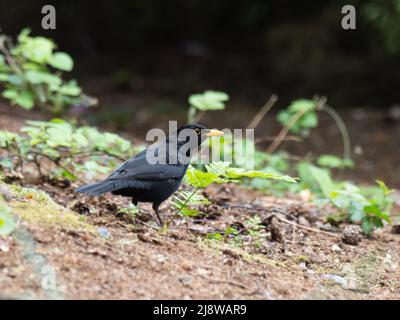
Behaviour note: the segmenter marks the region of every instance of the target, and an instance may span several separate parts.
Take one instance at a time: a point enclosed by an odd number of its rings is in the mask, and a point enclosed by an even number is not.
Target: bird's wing
[[[160,164],[151,164],[147,161],[146,156],[146,151],[143,151],[134,157],[128,160],[115,170],[111,174],[107,179],[108,180],[130,179],[153,180],[157,180],[178,179],[182,178],[185,173],[187,166],[176,164],[178,165]]]

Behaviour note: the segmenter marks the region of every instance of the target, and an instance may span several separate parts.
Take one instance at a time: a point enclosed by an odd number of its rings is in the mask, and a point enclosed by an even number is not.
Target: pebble
[[[361,242],[363,237],[362,235],[362,231],[359,225],[349,225],[344,228],[342,236],[342,241],[347,244],[352,245],[357,245]]]
[[[304,271],[308,269],[306,263],[303,262],[299,264],[299,268]]]
[[[301,216],[298,219],[298,223],[301,225],[308,227],[310,227],[310,223],[309,222],[305,217]]]
[[[391,231],[393,234],[400,234],[400,224],[396,225],[393,225]]]
[[[99,227],[97,230],[99,235],[103,238],[108,239],[112,238],[111,237],[111,234],[109,230],[107,228],[103,227]]]
[[[334,282],[344,287],[347,285],[347,280],[344,278],[338,275],[330,274],[323,274],[322,277],[325,280],[329,280]]]

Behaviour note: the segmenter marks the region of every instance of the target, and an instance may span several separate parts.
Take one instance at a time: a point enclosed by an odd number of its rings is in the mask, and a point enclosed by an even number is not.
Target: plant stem
[[[201,188],[195,188],[191,194],[186,199],[182,205],[180,206],[179,210],[175,213],[174,217],[172,217],[169,221],[166,226],[169,227],[170,224],[175,217],[179,216],[180,213],[187,204],[191,199],[198,191]],[[183,217],[180,218],[178,225],[180,225],[183,219]]]
[[[291,128],[308,110],[300,110],[300,111],[293,115],[288,124],[284,126],[277,136],[276,138],[273,142],[268,148],[266,152],[269,153],[273,153],[283,141],[285,141],[288,133]]]
[[[196,115],[196,113],[197,113],[195,108],[194,107],[190,107],[188,111],[187,119],[188,123],[193,123],[195,119]]]
[[[280,132],[279,133],[276,139],[268,148],[266,152],[269,153],[273,153],[278,147],[285,139],[290,130],[293,126],[305,113],[310,111],[311,110],[309,109],[304,109],[299,111],[291,117],[288,124],[284,126]],[[310,109],[313,110],[318,110],[322,109],[325,104],[327,100],[326,97],[321,97],[315,104],[313,109]]]
[[[343,142],[343,158],[346,159],[350,159],[351,155],[351,144],[349,134],[344,122],[340,116],[334,109],[329,106],[325,104],[325,105],[322,106],[320,110],[325,111],[335,122],[341,134]]]
[[[255,129],[268,112],[269,112],[274,105],[278,99],[277,95],[273,94],[269,99],[264,105],[253,118],[250,122],[247,127],[247,129]]]
[[[193,196],[197,193],[200,188],[195,188],[191,194],[186,199],[179,209],[176,214],[178,215],[189,202]]]

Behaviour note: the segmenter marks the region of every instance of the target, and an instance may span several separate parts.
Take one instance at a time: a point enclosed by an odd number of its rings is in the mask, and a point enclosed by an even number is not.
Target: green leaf
[[[332,180],[328,172],[324,170],[313,165],[309,164],[308,169],[312,177],[317,183],[322,192],[326,198],[330,198],[331,195],[335,188]]]
[[[71,71],[73,68],[73,61],[72,59],[67,53],[63,52],[56,52],[51,56],[47,62],[53,67],[64,71]]]
[[[197,216],[201,214],[202,213],[195,209],[191,209],[189,208],[185,207],[181,209],[180,214],[184,216],[190,217],[194,217]]]
[[[355,222],[360,222],[365,216],[364,211],[362,206],[363,205],[358,202],[351,200],[350,199],[350,203],[348,207],[348,211],[350,215],[350,221]]]
[[[60,173],[61,176],[68,179],[68,180],[72,181],[76,181],[78,178],[77,176],[70,171],[65,169],[62,169]]]
[[[312,110],[315,106],[315,105],[314,101],[306,99],[297,99],[299,100],[295,100],[289,105],[288,110],[293,113],[298,113],[296,112],[302,111],[306,112]]]
[[[297,179],[289,176],[255,170],[248,170],[241,168],[230,167],[228,162],[215,162],[210,164],[206,165],[207,171],[213,173],[217,175],[221,178],[230,180],[234,179],[247,178],[259,178],[268,179],[279,180],[287,182],[296,183]]]
[[[314,112],[308,112],[302,117],[301,118],[301,123],[302,127],[307,128],[313,128],[317,127],[318,123],[318,118],[316,113]]]
[[[382,220],[376,217],[372,216],[366,216],[362,219],[361,226],[361,227],[364,233],[368,235],[371,234],[371,233],[374,229],[383,227],[383,223]]]
[[[225,101],[229,100],[229,96],[224,92],[212,91],[206,91],[201,94],[194,94],[189,97],[189,102],[191,106],[199,110],[205,111],[208,110],[221,110],[225,108]]]
[[[338,168],[341,166],[342,162],[340,158],[332,155],[323,155],[319,157],[317,161],[318,165],[331,168]]]
[[[30,32],[31,34],[31,29],[29,28],[26,28],[22,29],[17,38],[18,42],[24,43],[22,42],[25,42],[29,37]]]
[[[19,39],[21,40],[18,46],[15,51],[30,60],[39,63],[46,63],[52,56],[52,52],[56,45],[50,40],[46,38],[42,37],[32,37],[25,35],[20,35]]]
[[[9,74],[8,77],[8,83],[15,86],[22,86],[24,82],[24,81],[20,75],[14,74]]]
[[[13,100],[18,96],[18,92],[16,90],[12,89],[7,89],[3,91],[2,94],[3,97],[8,99]]]
[[[219,233],[208,233],[207,235],[207,239],[211,240],[215,240],[219,241],[223,240],[223,236]]]
[[[349,167],[353,166],[353,163],[351,159],[342,159],[336,156],[326,154],[328,155],[321,155],[317,160],[318,165],[325,167],[332,168],[338,168]]]
[[[385,197],[393,193],[394,191],[395,193],[395,190],[389,189],[385,183],[386,182],[384,182],[380,180],[376,180],[376,182],[383,192],[383,193]]]
[[[221,162],[214,162],[207,165],[206,166],[208,172],[214,173],[220,176],[221,175],[225,174],[225,173],[228,167],[229,169],[230,164],[229,162],[225,162],[219,161]]]
[[[7,89],[3,91],[2,96],[7,99],[11,100],[12,104],[16,104],[28,110],[33,108],[34,104],[34,98],[31,92],[27,91],[23,91],[19,92],[13,89]]]
[[[223,180],[219,178],[219,175],[211,172],[205,172],[192,168],[194,167],[189,167],[186,174],[186,178],[189,184],[196,188],[204,188],[213,183],[219,183],[223,182]]]
[[[34,98],[33,94],[29,91],[20,91],[22,92],[18,93],[18,96],[13,99],[14,103],[28,110],[32,109],[34,106]]]
[[[30,70],[26,72],[25,76],[28,82],[29,82],[33,84],[40,84],[44,83],[49,85],[53,89],[54,87],[54,89],[61,85],[62,81],[58,76],[49,73],[38,71]]]
[[[50,128],[47,131],[48,135],[47,144],[51,147],[63,146],[67,147],[70,146],[72,138],[72,128],[68,125],[58,125],[58,126]]]
[[[361,227],[364,233],[368,235],[373,231],[374,227],[371,221],[368,217],[366,217],[362,220],[361,225]]]
[[[371,204],[371,205],[366,206],[363,208],[364,212],[368,215],[373,215],[380,219],[382,219],[388,222],[389,224],[391,221],[389,215],[382,211],[382,210],[379,206],[375,204]]]
[[[80,87],[77,85],[76,81],[72,80],[67,83],[61,86],[58,90],[58,92],[65,95],[74,96],[78,96],[80,95],[82,91]]]
[[[278,114],[277,119],[282,125],[287,126],[290,124],[290,131],[297,134],[302,133],[303,135],[307,135],[309,131],[308,129],[317,127],[318,123],[318,119],[317,114],[315,110],[315,102],[311,100],[301,99],[292,102],[286,110],[283,110]],[[294,123],[292,123],[294,118],[298,113],[302,113],[302,116]]]
[[[252,170],[246,171],[245,169],[241,168],[228,168],[224,176],[229,179],[236,179],[245,177],[250,178],[261,178],[266,179],[279,180],[292,183],[296,183],[297,179],[289,176],[263,172],[262,171]]]

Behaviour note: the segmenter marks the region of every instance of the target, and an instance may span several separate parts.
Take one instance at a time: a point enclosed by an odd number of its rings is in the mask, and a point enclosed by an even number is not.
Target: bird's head
[[[189,139],[193,141],[197,144],[197,147],[199,147],[203,141],[204,142],[208,137],[219,136],[223,136],[224,134],[223,132],[215,129],[209,129],[204,126],[200,124],[187,124],[187,125],[180,127],[177,131],[178,142],[179,141],[189,142]]]

